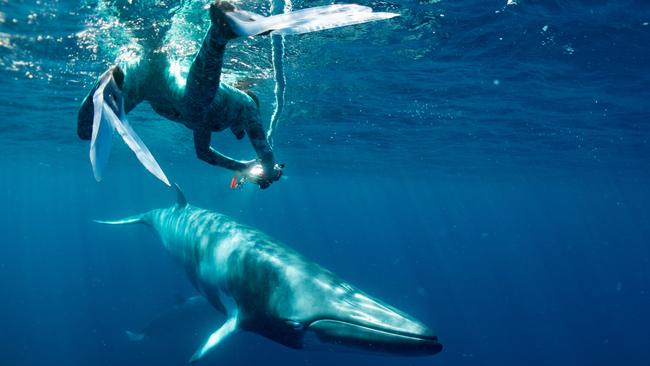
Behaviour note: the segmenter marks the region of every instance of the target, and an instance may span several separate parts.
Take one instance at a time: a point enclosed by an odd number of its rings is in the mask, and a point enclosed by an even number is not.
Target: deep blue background
[[[287,178],[263,192],[248,185],[242,192],[228,190],[229,174],[195,160],[188,130],[163,121],[144,104],[129,117],[171,178],[180,183],[192,204],[226,213],[273,236],[371,294],[416,316],[434,329],[446,349],[432,358],[396,358],[349,354],[293,351],[251,334],[236,334],[206,358],[204,364],[369,365],[578,365],[650,365],[650,144],[650,72],[650,14],[646,1],[522,1],[507,7],[505,1],[375,2],[372,7],[403,13],[397,20],[287,39],[287,108],[275,139],[278,158],[287,164]],[[93,48],[93,3],[0,1],[0,365],[183,365],[199,344],[185,333],[138,344],[128,342],[123,330],[136,329],[174,304],[174,296],[194,294],[184,274],[162,249],[157,238],[144,227],[106,227],[91,223],[93,218],[115,218],[171,204],[175,195],[144,171],[122,144],[117,143],[105,182],[94,182],[87,157],[87,143],[77,140],[74,127],[78,104],[97,74],[111,62]],[[273,101],[267,38],[235,43],[230,68],[261,76],[255,87],[267,119]],[[214,146],[238,157],[251,156],[249,145],[218,134]],[[260,12],[268,8],[266,2],[247,5]],[[300,2],[297,8],[322,2]]]
[[[191,202],[223,212],[263,230],[307,255],[374,295],[413,314],[432,326],[445,346],[443,353],[431,359],[407,359],[292,351],[253,335],[236,335],[220,347],[204,362],[311,364],[479,364],[557,364],[606,365],[625,359],[640,366],[650,359],[647,334],[650,318],[649,220],[647,183],[592,176],[566,180],[522,177],[438,177],[434,179],[374,179],[358,176],[335,179],[316,176],[289,179],[266,191],[230,192],[224,184],[207,186],[191,181],[190,172],[182,180]],[[90,223],[90,218],[113,218],[172,203],[174,195],[134,167],[112,172],[111,178],[99,185],[92,180],[87,168],[64,163],[31,168],[13,163],[5,164],[14,173],[0,185],[1,199],[7,208],[0,215],[3,228],[0,269],[4,299],[0,304],[3,323],[1,348],[6,364],[140,364],[145,361],[160,364],[182,364],[196,346],[186,342],[129,344],[122,331],[137,328],[174,303],[175,294],[193,294],[182,272],[164,252],[155,236],[145,227],[106,227]]]

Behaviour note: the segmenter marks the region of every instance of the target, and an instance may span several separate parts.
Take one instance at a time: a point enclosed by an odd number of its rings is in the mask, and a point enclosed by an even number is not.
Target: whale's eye
[[[285,319],[284,322],[286,325],[295,330],[299,330],[300,331],[304,329],[304,325],[297,321],[289,319]]]

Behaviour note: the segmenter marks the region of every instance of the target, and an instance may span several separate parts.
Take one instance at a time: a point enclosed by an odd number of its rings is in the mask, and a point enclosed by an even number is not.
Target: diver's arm
[[[265,173],[266,174],[272,174],[274,171],[275,161],[273,152],[269,146],[263,126],[259,121],[259,119],[255,119],[246,124],[246,132],[253,147],[257,155],[260,160]]]
[[[210,130],[194,130],[194,141],[196,153],[198,158],[210,164],[226,168],[235,171],[243,171],[248,168],[248,164],[244,162],[235,160],[220,153],[215,150],[210,146],[211,134]]]

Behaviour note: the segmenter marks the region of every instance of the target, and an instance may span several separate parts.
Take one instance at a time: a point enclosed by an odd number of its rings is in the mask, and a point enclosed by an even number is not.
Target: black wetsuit
[[[242,171],[248,168],[252,162],[235,160],[220,153],[210,146],[212,132],[220,131],[230,128],[237,138],[241,139],[247,134],[264,169],[265,175],[273,174],[275,163],[273,153],[267,141],[265,132],[262,125],[258,102],[255,96],[220,81],[224,54],[227,42],[236,37],[225,21],[223,12],[233,9],[231,5],[224,3],[215,3],[210,8],[210,15],[212,23],[192,64],[185,85],[178,85],[169,74],[170,67],[169,62],[161,53],[149,52],[136,65],[119,67],[115,65],[112,70],[115,81],[123,95],[125,112],[129,112],[142,101],[148,101],[157,113],[169,119],[183,124],[194,132],[194,140],[197,157],[208,163],[236,171]],[[92,134],[93,112],[92,97],[95,91],[95,86],[85,99],[80,109],[78,119],[78,134],[81,139],[90,139]]]

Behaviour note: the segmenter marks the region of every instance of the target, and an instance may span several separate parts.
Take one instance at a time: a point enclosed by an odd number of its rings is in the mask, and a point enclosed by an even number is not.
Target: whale
[[[227,215],[189,205],[181,189],[176,185],[177,202],[169,207],[154,210],[117,220],[95,220],[99,223],[114,225],[143,224],[151,228],[160,238],[164,247],[184,269],[193,286],[216,310],[226,315],[223,324],[215,324],[215,329],[190,357],[189,363],[197,362],[232,334],[241,331],[253,332],[290,348],[365,352],[407,356],[425,356],[437,354],[443,349],[441,344],[430,328],[412,316],[365,293],[328,270],[304,257],[296,251],[254,228],[237,222]]]

